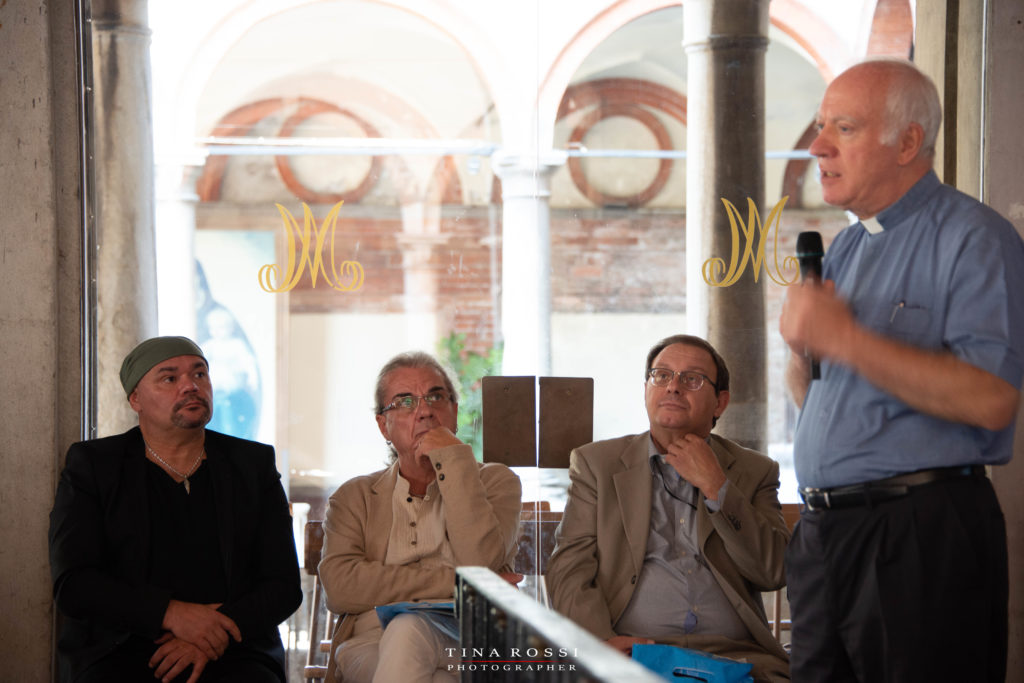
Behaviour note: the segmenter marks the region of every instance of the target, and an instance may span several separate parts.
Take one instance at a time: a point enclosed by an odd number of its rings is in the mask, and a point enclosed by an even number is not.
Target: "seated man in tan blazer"
[[[778,498],[779,468],[775,461],[710,432],[729,403],[729,377],[726,363],[709,343],[697,337],[679,335],[662,340],[651,349],[647,359],[645,393],[650,432],[591,443],[571,453],[569,496],[545,578],[553,607],[627,655],[635,643],[667,643],[751,662],[756,680],[788,680],[788,657],[768,628],[760,593],[784,586],[783,558],[789,535]]]
[[[455,567],[465,565],[487,566],[514,584],[523,578],[511,572],[517,548],[522,487],[517,476],[504,464],[478,464],[471,448],[453,435],[457,428],[458,398],[451,378],[434,358],[424,353],[407,353],[394,357],[379,372],[375,398],[377,424],[396,459],[389,468],[345,482],[331,497],[324,523],[325,539],[319,573],[330,611],[347,614],[334,635],[328,678],[348,682],[457,681],[458,641],[417,614],[401,614],[382,629],[374,607],[399,602],[453,600]]]

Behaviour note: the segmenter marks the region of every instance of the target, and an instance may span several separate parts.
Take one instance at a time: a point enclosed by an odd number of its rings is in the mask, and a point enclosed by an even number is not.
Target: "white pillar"
[[[195,250],[196,208],[198,197],[195,191],[195,182],[203,166],[202,162],[184,165],[179,163],[162,161],[156,167],[156,216],[155,231],[157,299],[159,315],[158,326],[160,335],[182,335],[196,339],[196,283]]]
[[[403,231],[397,238],[402,253],[404,286],[404,313],[408,346],[435,354],[438,340],[449,333],[439,329],[438,312],[439,272],[434,258],[436,247],[447,243],[447,237],[440,233],[440,218],[439,207],[429,207],[422,200],[401,206]]]
[[[549,375],[551,371],[551,333],[550,210],[549,206],[550,180],[553,171],[566,162],[566,154],[553,151],[544,155],[518,155],[499,152],[492,159],[492,166],[502,182],[503,207],[502,228],[502,253],[501,326],[504,344],[502,373],[506,375]]]

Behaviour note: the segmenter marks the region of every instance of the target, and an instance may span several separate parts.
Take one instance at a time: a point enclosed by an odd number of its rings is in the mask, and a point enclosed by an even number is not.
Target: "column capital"
[[[90,7],[91,23],[92,29],[98,32],[108,32],[126,36],[134,35],[149,40],[152,33],[148,23],[148,0],[93,0]]]
[[[769,12],[769,0],[687,0],[684,4],[684,35],[682,45],[688,53],[706,51],[717,52],[729,50],[754,51],[766,51],[768,42]]]
[[[566,163],[568,156],[564,150],[551,150],[541,153],[521,153],[516,151],[499,149],[491,157],[492,170],[501,179],[503,199],[547,197],[550,195],[550,178],[555,171]]]

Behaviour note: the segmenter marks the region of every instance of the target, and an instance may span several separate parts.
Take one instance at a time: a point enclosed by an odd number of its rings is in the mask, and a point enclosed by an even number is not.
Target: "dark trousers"
[[[152,644],[140,644],[139,639],[133,637],[129,642],[87,668],[80,676],[75,679],[75,683],[155,683],[154,671],[148,667],[148,662],[155,648]],[[199,679],[199,683],[281,683],[284,679],[273,661],[259,653],[244,652],[237,648],[230,648],[220,659],[208,663]],[[172,683],[186,683],[191,673],[191,666],[174,679]]]
[[[960,681],[1004,681],[1006,673],[1008,576],[1005,522],[991,483],[981,476],[936,482],[911,488],[907,496],[870,506],[803,512],[786,553],[788,592],[793,623],[791,661],[792,680],[797,683],[858,681],[862,683]]]

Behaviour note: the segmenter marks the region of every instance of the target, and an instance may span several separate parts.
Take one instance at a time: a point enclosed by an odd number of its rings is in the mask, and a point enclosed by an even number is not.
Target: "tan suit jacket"
[[[399,475],[397,462],[388,469],[349,480],[330,497],[324,524],[324,545],[319,572],[328,608],[333,612],[347,615],[340,623],[333,637],[329,680],[334,680],[334,653],[339,645],[351,636],[357,615],[381,605],[404,601],[452,598],[456,573],[452,567],[439,566],[423,567],[418,562],[402,565],[385,565],[392,522],[392,495]],[[521,503],[521,485],[517,476],[505,465],[477,463],[469,446],[457,445],[434,450],[428,455],[435,467],[444,512],[446,532],[457,566],[486,566],[497,572],[512,572],[517,549]]]
[[[554,607],[603,640],[617,635],[613,628],[631,599],[644,562],[651,519],[651,472],[648,453],[649,431],[641,434],[587,444],[571,452],[569,497],[557,535],[556,548],[549,563],[545,581]],[[713,434],[709,443],[731,485],[720,511],[710,514],[703,503],[698,506],[697,531],[702,552],[720,586],[761,649],[787,662],[788,656],[769,630],[760,592],[776,590],[785,584],[783,558],[789,535],[778,498],[779,466],[774,460]]]

